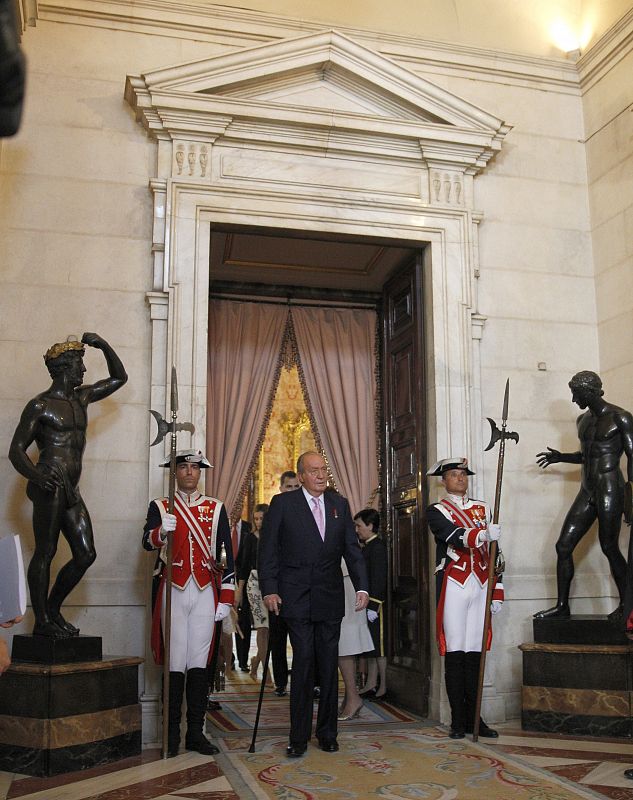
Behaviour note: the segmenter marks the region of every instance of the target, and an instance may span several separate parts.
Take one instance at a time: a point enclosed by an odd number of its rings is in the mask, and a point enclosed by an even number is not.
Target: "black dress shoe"
[[[320,749],[325,752],[339,752],[339,747],[337,740],[320,740],[319,745]]]
[[[209,699],[207,703],[207,710],[212,711],[221,710],[221,705],[218,701],[211,699]]]
[[[479,727],[479,734],[478,734],[480,738],[498,738],[499,734],[496,730],[492,729],[482,720]]]
[[[449,733],[449,738],[456,740],[459,739],[463,739],[465,738],[465,734],[463,730],[461,730],[451,729]]]
[[[376,697],[376,688],[372,688],[361,692],[359,692],[359,696],[364,699],[372,699]]]
[[[219,748],[214,745],[210,742],[201,733],[195,736],[186,738],[185,743],[185,749],[189,751],[194,751],[206,755],[215,755],[219,753]]]
[[[276,687],[274,691],[275,694],[279,697],[283,697],[287,695],[287,692],[285,687]]]
[[[625,778],[633,780],[633,767],[629,769],[625,770],[623,774]]]
[[[286,749],[286,753],[287,757],[292,758],[296,758],[300,757],[305,754],[307,748],[307,744],[299,745],[295,745],[289,744]]]
[[[492,729],[487,725],[483,719],[480,719],[479,730],[478,737],[485,738],[498,738],[499,734],[496,730]],[[473,724],[467,724],[465,728],[465,733],[473,735]]]
[[[249,672],[249,666],[240,664],[240,671],[245,672]]]

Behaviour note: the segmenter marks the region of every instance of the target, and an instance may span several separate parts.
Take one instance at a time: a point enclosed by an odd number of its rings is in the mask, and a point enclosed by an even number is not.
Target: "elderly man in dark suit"
[[[368,601],[368,586],[366,570],[347,500],[335,492],[327,492],[327,468],[322,456],[313,451],[300,455],[297,465],[297,473],[302,486],[300,490],[279,494],[273,497],[265,518],[260,540],[258,572],[262,595],[269,612],[282,615],[288,628],[293,654],[290,705],[291,728],[287,753],[288,757],[298,757],[304,754],[311,734],[312,716],[312,691],[316,659],[320,675],[321,691],[316,728],[316,734],[320,748],[326,752],[337,752],[337,661],[341,619],[344,615],[344,592],[341,561],[344,557],[356,591],[356,611],[366,608]]]

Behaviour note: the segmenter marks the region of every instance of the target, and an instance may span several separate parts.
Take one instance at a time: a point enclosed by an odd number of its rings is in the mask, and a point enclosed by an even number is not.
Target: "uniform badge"
[[[210,522],[212,519],[211,509],[210,506],[204,505],[198,505],[198,518],[200,522]]]

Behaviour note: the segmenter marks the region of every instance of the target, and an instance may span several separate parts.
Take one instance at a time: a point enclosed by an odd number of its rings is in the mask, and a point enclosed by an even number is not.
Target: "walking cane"
[[[269,631],[267,650],[264,662],[263,675],[259,695],[258,705],[256,715],[252,739],[248,752],[253,754],[255,751],[255,743],[257,735],[260,716],[268,672],[268,668],[271,652],[272,642],[272,638]]]
[[[477,694],[474,712],[473,729],[473,741],[478,742],[480,716],[484,678],[486,654],[489,634],[490,630],[491,604],[494,587],[495,570],[498,548],[497,540],[490,543],[485,612],[478,680]],[[502,427],[500,431],[493,419],[487,418],[491,425],[491,438],[486,450],[490,450],[500,440],[495,497],[492,522],[498,525],[504,463],[506,439],[513,439],[517,444],[520,438],[516,432],[506,432],[506,426],[508,413],[509,393],[509,378],[506,383],[502,416]]]

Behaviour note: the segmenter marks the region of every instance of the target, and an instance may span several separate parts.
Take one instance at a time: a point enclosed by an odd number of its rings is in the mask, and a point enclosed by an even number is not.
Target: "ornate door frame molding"
[[[157,141],[157,171],[150,185],[153,196],[153,286],[147,296],[152,324],[151,408],[165,408],[167,379],[172,363],[178,368],[181,414],[197,427],[193,445],[203,447],[206,438],[207,332],[211,226],[236,225],[381,238],[425,247],[425,299],[429,459],[448,453],[470,453],[477,472],[482,460],[479,345],[485,320],[477,308],[477,229],[482,217],[474,208],[473,180],[499,149],[510,128],[499,119],[335,31],[324,31],[127,78],[125,96],[150,136]],[[152,453],[149,468],[149,496],[162,493],[162,476],[156,466],[162,453]]]

